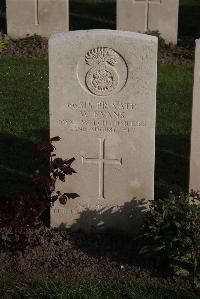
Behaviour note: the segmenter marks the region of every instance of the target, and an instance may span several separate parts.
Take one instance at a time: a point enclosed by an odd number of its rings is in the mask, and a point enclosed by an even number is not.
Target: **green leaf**
[[[144,247],[140,249],[139,254],[143,255],[144,254],[151,252],[151,246],[144,246]]]
[[[179,227],[180,229],[181,225],[179,222],[175,221],[174,222],[174,223],[178,229]]]
[[[139,252],[139,254],[144,254],[148,253],[152,254],[150,253],[154,254],[156,252],[163,251],[161,250],[165,249],[165,245],[147,245],[149,246],[144,246]]]
[[[180,267],[176,266],[175,265],[174,270],[175,275],[183,277],[188,277],[190,274],[191,273],[187,270],[179,266]]]

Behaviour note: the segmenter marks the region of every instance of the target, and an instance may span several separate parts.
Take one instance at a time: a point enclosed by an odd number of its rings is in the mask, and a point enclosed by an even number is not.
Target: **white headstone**
[[[68,0],[6,0],[7,10],[6,9],[7,19],[7,32],[9,37],[14,38],[22,38],[28,35],[32,35],[36,34],[40,35],[44,37],[49,37],[53,33],[58,32],[69,31],[69,15]]]
[[[117,0],[117,29],[122,30],[134,31],[136,32],[159,31],[167,43],[177,44],[178,23],[179,0]]]
[[[191,147],[190,168],[190,189],[196,190],[200,190],[200,126],[199,122],[200,104],[200,40],[199,38],[196,42],[195,64],[194,79],[193,100],[192,121]]]
[[[154,198],[155,121],[156,113],[157,52],[157,38],[141,34],[121,31],[103,30],[92,30],[88,31],[78,31],[53,35],[49,40],[50,88],[50,133],[51,137],[58,135],[63,139],[56,144],[58,157],[66,158],[75,157],[74,167],[77,173],[67,179],[66,184],[60,183],[55,187],[62,192],[77,192],[81,198],[69,200],[65,206],[56,201],[51,211],[51,226],[58,226],[63,224],[73,229],[82,228],[87,230],[93,226],[135,231],[141,224],[143,211],[148,207],[148,201]]]

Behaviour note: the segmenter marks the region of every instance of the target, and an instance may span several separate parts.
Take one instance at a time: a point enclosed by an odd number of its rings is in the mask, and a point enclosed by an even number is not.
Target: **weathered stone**
[[[196,190],[200,190],[200,148],[199,150],[200,142],[199,144],[200,136],[199,114],[200,112],[200,40],[199,38],[196,42],[195,64],[194,79],[193,100],[192,122],[191,144],[190,168],[190,190],[192,189]]]
[[[98,227],[109,227],[132,231],[137,230],[141,223],[143,212],[148,206],[148,201],[154,198],[154,162],[155,140],[156,92],[157,70],[157,38],[151,36],[130,32],[106,30],[88,30],[53,35],[49,40],[50,87],[50,131],[51,137],[58,135],[62,138],[61,142],[56,143],[56,153],[58,157],[67,158],[75,157],[74,167],[77,173],[67,179],[66,183],[60,183],[55,187],[62,192],[77,192],[81,198],[68,200],[66,207],[56,202],[51,211],[51,226],[58,226],[63,224],[73,229],[82,228],[87,230],[93,226]]]
[[[139,32],[144,32],[149,31],[158,30],[167,43],[177,44],[178,22],[179,0],[117,0],[117,29],[121,30],[125,30]]]
[[[32,35],[36,34],[40,35],[44,37],[49,37],[53,33],[67,31],[69,30],[68,0],[6,0],[7,8],[7,32],[9,37],[14,38],[22,38],[28,35]]]

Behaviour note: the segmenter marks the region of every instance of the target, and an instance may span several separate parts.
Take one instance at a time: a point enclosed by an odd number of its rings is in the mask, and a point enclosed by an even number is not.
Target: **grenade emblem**
[[[95,95],[100,96],[107,96],[113,93],[118,86],[119,82],[119,76],[117,71],[115,67],[119,62],[119,55],[113,50],[109,48],[105,47],[100,47],[93,49],[88,52],[85,57],[86,64],[91,67],[87,73],[85,79],[85,83],[89,91]]]

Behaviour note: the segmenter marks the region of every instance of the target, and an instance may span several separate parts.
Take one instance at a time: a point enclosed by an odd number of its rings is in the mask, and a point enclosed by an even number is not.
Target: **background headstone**
[[[196,190],[200,190],[200,125],[199,121],[200,105],[200,40],[199,38],[196,42],[195,66],[194,77],[193,101],[192,122],[191,144],[190,168],[190,190],[192,189]]]
[[[67,158],[75,157],[76,161],[73,165],[77,173],[67,179],[66,184],[60,183],[55,188],[62,192],[77,192],[81,198],[70,199],[64,207],[57,201],[51,211],[51,223],[53,227],[63,224],[74,229],[82,228],[87,230],[93,226],[98,227],[111,227],[133,232],[140,226],[144,209],[148,206],[148,201],[154,198],[154,168],[156,97],[157,65],[157,38],[151,36],[130,32],[106,30],[90,30],[56,34],[51,37],[49,43],[50,85],[50,133],[52,137],[58,135],[63,139],[56,144],[56,153],[58,157]]]
[[[177,44],[178,23],[179,0],[117,0],[117,29],[121,30],[125,30],[138,32],[142,32],[158,30],[161,34],[161,36],[165,39],[166,43],[170,43]]]
[[[40,35],[44,37],[49,37],[51,33],[67,31],[69,30],[69,15],[68,0],[6,0],[7,8],[6,12],[7,16],[7,33],[9,37],[14,38],[22,38],[28,35],[32,35],[36,34]]]

